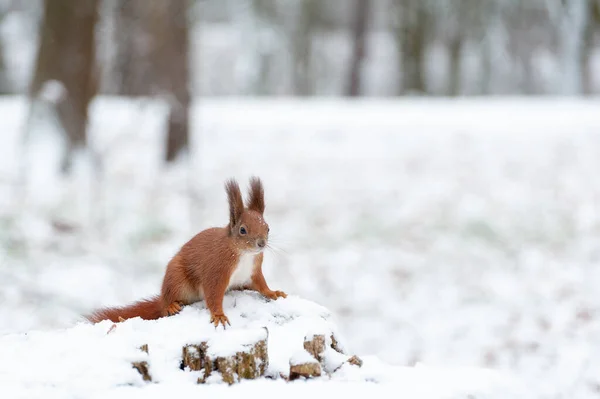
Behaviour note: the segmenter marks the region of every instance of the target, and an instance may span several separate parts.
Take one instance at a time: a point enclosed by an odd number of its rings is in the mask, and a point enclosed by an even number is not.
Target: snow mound
[[[488,370],[435,370],[424,367],[391,367],[370,356],[358,357],[349,353],[329,311],[316,303],[294,296],[271,301],[257,293],[248,291],[233,291],[224,296],[224,310],[232,325],[225,329],[209,324],[209,313],[203,302],[184,307],[178,315],[151,321],[135,318],[116,324],[108,321],[92,324],[83,321],[68,329],[11,334],[0,337],[0,382],[4,388],[20,397],[100,397],[108,394],[126,397],[143,393],[144,397],[163,397],[170,387],[182,392],[220,389],[222,394],[240,395],[235,386],[243,386],[250,396],[285,390],[288,386],[307,383],[321,393],[335,385],[335,392],[355,392],[352,386],[368,384],[376,392],[385,387],[395,386],[389,392],[393,397],[403,392],[418,397],[492,397],[507,397],[507,389],[515,388],[507,377]],[[251,369],[261,371],[243,378],[233,362],[249,360]],[[307,376],[289,371],[309,369]],[[227,366],[234,371],[227,379],[224,371]]]

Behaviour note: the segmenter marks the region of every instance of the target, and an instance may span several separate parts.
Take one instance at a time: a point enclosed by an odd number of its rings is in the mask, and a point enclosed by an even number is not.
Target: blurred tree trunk
[[[355,0],[355,12],[353,30],[353,50],[350,68],[350,72],[346,92],[346,96],[359,96],[361,92],[362,68],[364,58],[366,54],[366,40],[367,22],[369,18],[369,0]]]
[[[54,90],[54,103],[62,127],[67,139],[68,147],[65,162],[65,170],[69,167],[73,152],[78,147],[85,147],[87,139],[86,130],[89,103],[97,91],[97,76],[95,68],[95,28],[98,17],[98,0],[44,0],[44,14],[40,34],[40,39],[33,79],[29,91],[30,97],[35,98],[40,94],[40,90],[50,82],[59,82],[60,91]]]
[[[475,19],[472,18],[479,6],[478,4],[472,4],[467,0],[447,0],[441,4],[434,16],[439,19],[435,20],[435,24],[442,27],[441,31],[442,39],[445,43],[449,61],[446,92],[447,96],[456,96],[460,95],[462,88],[462,56],[464,43],[469,29],[473,30],[475,26]]]
[[[5,57],[5,46],[3,40],[0,40],[0,95],[9,94],[15,93],[14,92],[8,72]],[[4,4],[2,8],[0,8],[0,23],[4,22],[5,18],[10,14],[11,10],[11,4]]]
[[[600,0],[590,0],[589,7],[589,20],[585,31],[582,68],[582,74],[583,94],[590,95],[594,93],[594,76],[591,55],[594,49],[594,37],[597,29],[600,25]]]
[[[10,82],[6,63],[5,58],[5,48],[4,44],[0,41],[0,95],[13,94],[14,92],[13,88]]]
[[[189,135],[189,108],[191,101],[189,85],[189,45],[188,0],[181,0],[170,2],[159,0],[119,0],[115,20],[115,27],[117,47],[117,63],[115,73],[118,80],[117,94],[128,96],[163,96],[169,107],[169,115],[164,159],[168,162],[174,161],[179,153],[188,149]]]
[[[171,108],[169,117],[166,154],[166,161],[174,161],[180,153],[188,150],[189,142],[189,110],[191,99],[189,87],[189,43],[188,10],[186,1],[170,2],[166,10],[167,20],[167,28],[164,33],[165,41],[163,48],[164,52],[162,59],[164,68],[165,88],[169,94]]]
[[[515,89],[519,94],[532,95],[536,94],[540,87],[539,76],[535,73],[534,58],[534,52],[540,44],[532,39],[535,35],[535,26],[537,21],[533,17],[531,4],[524,2],[520,2],[511,7],[507,20],[509,34],[508,41],[508,51],[512,56],[515,63],[513,67],[515,83]]]
[[[318,11],[318,0],[301,0],[292,6],[299,7],[295,20],[295,29],[291,32],[291,36],[293,67],[293,77],[294,93],[299,96],[308,96],[314,94],[314,77],[312,71],[312,36],[314,24]]]
[[[504,36],[504,28],[502,24],[501,12],[503,10],[501,2],[486,2],[481,7],[482,11],[483,31],[483,38],[480,42],[482,49],[481,54],[481,72],[480,95],[491,95],[494,87],[493,81],[495,74],[494,62],[502,48],[502,44]]]
[[[404,94],[414,93],[425,94],[427,91],[425,73],[425,58],[430,17],[428,13],[427,7],[422,0],[395,0],[395,9],[394,16],[396,17],[395,30],[397,49],[401,67],[401,75],[399,93]]]
[[[114,40],[116,48],[114,74],[116,82],[116,94],[127,96],[144,96],[149,95],[154,91],[154,87],[147,83],[154,81],[148,76],[151,72],[152,64],[150,57],[151,35],[151,27],[148,21],[149,17],[144,18],[144,12],[150,12],[149,7],[143,7],[149,3],[139,0],[117,0],[115,19]]]
[[[277,18],[276,11],[276,5],[273,1],[257,0],[253,0],[254,16],[254,20],[256,24],[257,36],[257,42],[256,51],[257,63],[255,84],[255,88],[254,92],[260,95],[266,95],[271,94],[272,90],[270,83],[270,78],[273,68],[273,45],[271,41],[278,35],[273,34],[273,26]]]
[[[462,33],[456,33],[451,39],[448,47],[450,64],[449,65],[450,71],[449,71],[448,94],[450,96],[458,96],[461,91],[461,85],[462,81],[461,74],[461,60],[463,44],[463,40]]]

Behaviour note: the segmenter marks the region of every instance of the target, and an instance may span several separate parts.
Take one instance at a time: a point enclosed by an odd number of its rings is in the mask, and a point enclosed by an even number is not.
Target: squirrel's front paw
[[[219,326],[219,324],[223,324],[223,328],[226,328],[226,324],[231,325],[227,317],[223,314],[214,314],[212,315],[211,316],[210,323],[213,323],[215,326],[215,328]]]
[[[264,295],[270,299],[275,300],[280,297],[286,298],[287,296],[287,294],[285,292],[281,291],[271,291],[267,293]]]

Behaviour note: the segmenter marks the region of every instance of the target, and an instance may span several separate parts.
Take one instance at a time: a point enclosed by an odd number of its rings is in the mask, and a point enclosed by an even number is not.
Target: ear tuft
[[[265,209],[264,194],[264,189],[260,178],[253,176],[250,180],[249,198],[247,204],[248,209],[258,212],[262,215]]]
[[[229,179],[225,185],[228,199],[230,214],[230,227],[234,227],[239,221],[244,210],[244,206],[239,186],[235,179]]]

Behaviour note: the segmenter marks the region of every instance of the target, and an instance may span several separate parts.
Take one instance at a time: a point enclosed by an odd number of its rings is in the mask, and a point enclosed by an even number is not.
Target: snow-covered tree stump
[[[178,346],[179,371],[196,374],[198,384],[215,383],[233,384],[242,380],[254,380],[262,377],[279,378],[289,381],[298,379],[329,378],[346,364],[361,367],[363,362],[357,357],[347,354],[337,335],[337,330],[326,309],[312,302],[293,297],[272,301],[252,292],[232,292],[225,297],[226,310],[232,324],[225,329],[208,324],[209,315],[202,303],[186,306],[180,314],[152,321],[138,319],[123,320],[119,323],[102,322],[95,326],[107,325],[106,335],[124,345],[127,352],[132,351],[130,365],[139,373],[143,382],[159,382],[165,378],[164,356]],[[132,348],[128,340],[143,340],[143,345]]]
[[[268,354],[267,345],[268,333],[266,329],[264,338],[257,341],[255,343],[245,344],[243,349],[229,356],[218,356],[211,353],[208,342],[203,342],[199,344],[189,345],[183,346],[182,362],[182,366],[191,370],[198,371],[203,371],[203,376],[198,379],[198,383],[205,383],[207,379],[215,372],[220,373],[223,381],[229,384],[245,379],[255,379],[264,376],[266,370],[268,366]]]
[[[232,324],[225,329],[212,326],[208,321],[208,312],[201,303],[188,306],[178,315],[149,322],[135,319],[111,326],[111,334],[115,335],[126,325],[149,329],[149,338],[156,340],[151,346],[174,346],[176,342],[182,342],[179,348],[180,368],[183,372],[197,373],[197,383],[220,383],[233,384],[244,379],[249,380],[265,377],[288,379],[329,377],[347,363],[357,366],[358,362],[349,362],[351,355],[345,353],[337,335],[337,329],[331,321],[329,311],[317,304],[297,298],[289,298],[272,301],[252,292],[232,292],[225,297],[226,311]],[[136,360],[134,366],[146,381],[155,381],[161,377],[153,375],[157,371],[152,366],[154,353],[142,361]],[[161,342],[157,336],[165,337]],[[148,354],[148,345],[144,350]]]
[[[352,356],[346,355],[339,345],[337,340],[333,334],[331,334],[328,341],[325,335],[319,335],[305,336],[303,344],[304,350],[297,352],[290,360],[289,380],[293,380],[301,377],[305,378],[320,377],[324,371],[326,374],[330,375],[338,370],[346,363],[360,367],[362,366],[362,360],[356,355]]]

